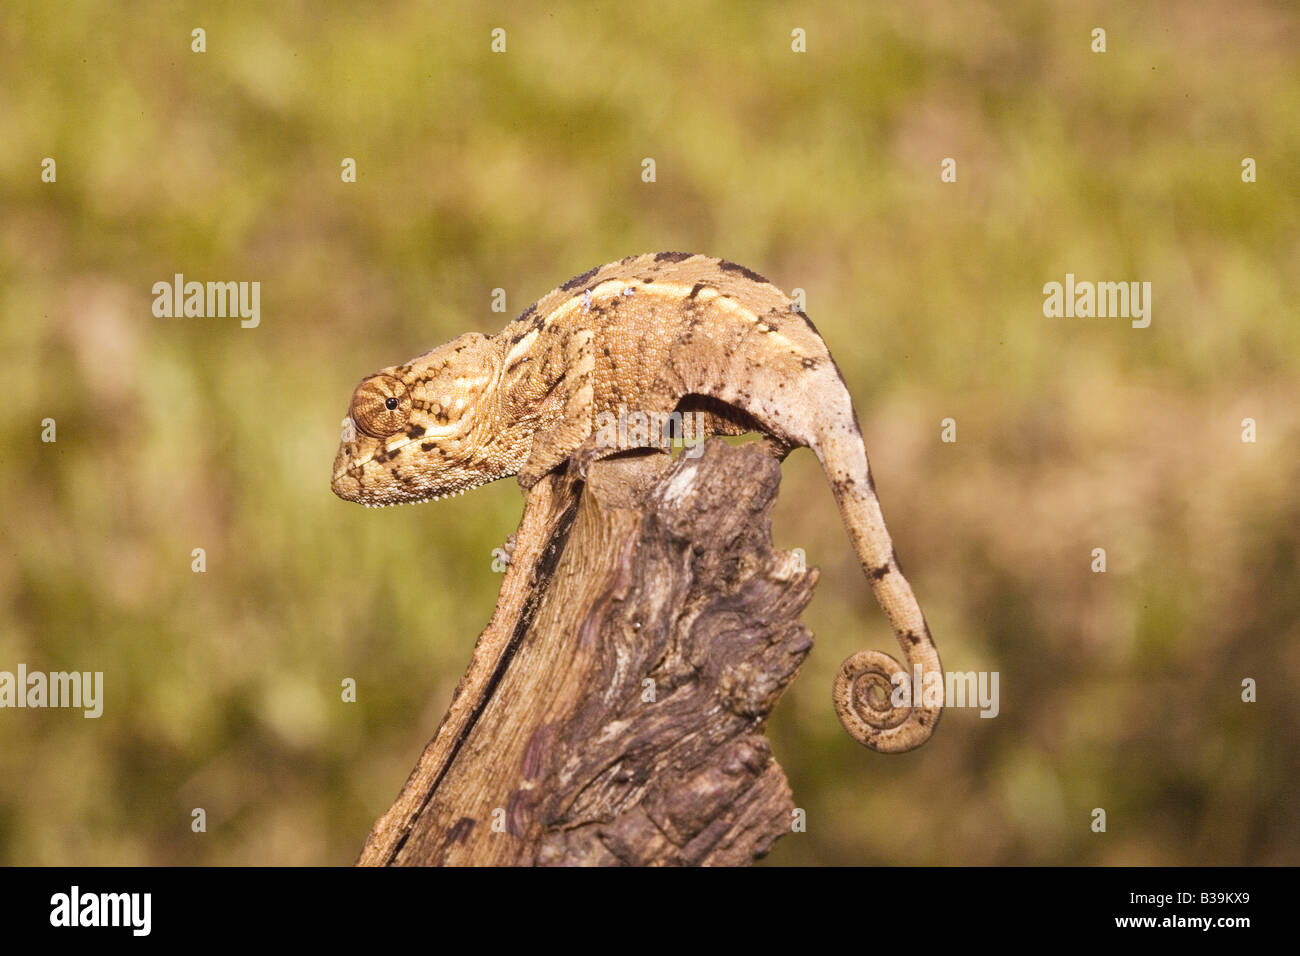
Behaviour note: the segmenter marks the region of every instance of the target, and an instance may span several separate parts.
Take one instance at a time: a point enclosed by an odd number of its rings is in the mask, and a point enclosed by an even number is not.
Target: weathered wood
[[[508,865],[743,864],[762,854],[791,826],[793,805],[788,785],[762,734],[763,722],[811,647],[811,634],[797,621],[818,577],[788,553],[771,549],[770,510],[779,485],[780,465],[757,445],[733,446],[714,440],[695,458],[657,454],[595,463],[584,486],[553,474],[532,489],[498,606],[443,722],[392,808],[375,825],[358,862],[363,865]]]

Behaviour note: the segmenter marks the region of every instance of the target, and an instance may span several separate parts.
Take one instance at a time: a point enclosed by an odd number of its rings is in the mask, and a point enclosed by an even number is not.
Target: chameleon
[[[526,491],[562,464],[581,479],[592,462],[626,449],[612,447],[597,422],[629,408],[662,416],[691,410],[693,424],[709,435],[755,434],[779,460],[798,447],[809,447],[819,459],[868,582],[898,640],[907,668],[882,651],[862,650],[843,661],[833,681],[832,698],[839,719],[852,738],[876,752],[910,751],[930,738],[941,715],[943,675],[935,642],[886,529],[855,408],[844,379],[817,329],[798,305],[762,275],[727,260],[697,254],[661,252],[627,257],[586,271],[546,294],[492,337],[472,331],[400,365],[390,366],[362,380],[353,393],[333,470],[332,491],[345,500],[375,507],[440,499],[513,475]],[[911,694],[893,693],[906,684]]]

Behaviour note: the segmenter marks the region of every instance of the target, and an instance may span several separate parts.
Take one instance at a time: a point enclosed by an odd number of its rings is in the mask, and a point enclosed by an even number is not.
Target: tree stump
[[[762,733],[767,716],[811,648],[811,634],[798,621],[818,577],[791,553],[772,550],[769,513],[779,485],[780,464],[757,444],[736,446],[712,439],[697,456],[654,454],[596,462],[583,484],[555,473],[532,488],[493,619],[481,637],[446,717],[393,806],[375,825],[358,861],[360,865],[560,865],[743,864],[762,855],[791,827],[793,806],[789,786]]]

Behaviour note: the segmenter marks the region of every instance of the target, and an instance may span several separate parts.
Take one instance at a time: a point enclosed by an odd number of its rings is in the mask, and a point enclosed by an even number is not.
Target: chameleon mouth
[[[455,497],[488,483],[491,479],[470,479],[465,482],[428,490],[406,487],[389,480],[387,473],[366,479],[367,462],[350,465],[336,473],[332,481],[331,488],[335,495],[344,500],[363,505],[368,508],[383,508],[409,504],[418,504]]]
[[[434,494],[422,497],[386,502],[372,502],[358,501],[367,508],[378,509],[410,504],[419,504],[459,496],[477,486],[471,486],[459,490],[438,494]]]

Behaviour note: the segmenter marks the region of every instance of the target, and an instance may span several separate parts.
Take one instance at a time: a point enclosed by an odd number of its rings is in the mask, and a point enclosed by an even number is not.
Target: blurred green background
[[[336,500],[328,488],[340,423],[357,380],[470,329],[489,333],[569,276],[631,253],[680,249],[724,256],[801,289],[857,400],[887,519],[949,669],[1000,672],[1001,715],[950,710],[930,744],[909,756],[873,756],[842,733],[828,698],[837,663],[863,645],[893,650],[812,453],[788,459],[773,535],[824,572],[806,619],[817,646],[775,713],[769,733],[809,827],[778,842],[771,864],[1299,863],[1300,393],[1300,16],[1293,2],[828,4],[370,4],[6,3],[0,15],[0,550],[0,670],[104,670],[107,702],[99,721],[61,710],[0,710],[0,862],[11,864],[349,864],[432,734],[495,601],[491,553],[515,527],[523,499],[512,481],[449,502],[375,512]],[[1042,286],[1070,272],[1082,279],[1151,281],[1154,321],[1044,318]],[[194,280],[260,280],[262,321],[154,318],[151,286],[179,272]],[[507,29],[507,53],[489,52],[491,28]],[[940,183],[941,158],[957,159],[957,183]],[[358,703],[339,701],[344,676],[358,680]],[[1259,702],[1241,703],[1242,678],[1258,680]],[[207,809],[208,832],[191,833],[191,808]],[[357,159],[358,182],[340,182],[342,158]],[[1092,548],[1107,549],[1108,572],[1090,572]],[[1244,156],[1258,161],[1258,183],[1240,181]],[[1092,28],[1107,30],[1107,53],[1090,52]],[[40,182],[42,158],[57,160],[57,183]],[[40,442],[43,418],[57,420],[57,444]],[[192,28],[206,29],[207,53],[190,52]],[[1090,831],[1094,806],[1108,811],[1106,834]],[[939,442],[945,417],[957,420],[958,442]],[[193,548],[207,549],[207,573],[191,572]],[[489,308],[496,287],[507,290],[508,315]],[[642,158],[656,159],[657,182],[641,182]],[[1258,442],[1240,441],[1244,417],[1257,421]],[[791,52],[792,29],[807,31],[807,53]]]

